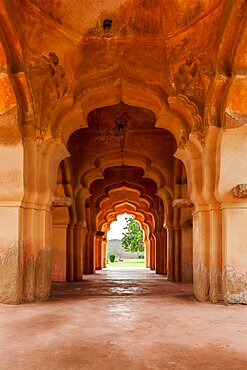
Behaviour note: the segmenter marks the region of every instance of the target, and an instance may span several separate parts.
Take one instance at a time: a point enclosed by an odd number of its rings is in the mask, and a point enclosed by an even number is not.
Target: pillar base
[[[20,242],[17,241],[14,245],[10,247],[0,255],[0,303],[9,304],[18,304],[22,302],[22,274],[21,270],[22,262],[22,255],[21,251]]]
[[[227,304],[247,304],[247,278],[244,274],[237,271],[235,269],[233,266],[227,265],[224,270],[223,280],[224,280],[223,286],[224,288],[224,302]]]

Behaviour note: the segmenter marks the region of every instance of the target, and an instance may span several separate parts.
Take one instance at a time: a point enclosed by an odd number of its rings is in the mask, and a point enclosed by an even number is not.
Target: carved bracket
[[[234,187],[233,186],[232,193],[233,195],[238,198],[247,198],[247,184],[239,184]]]
[[[175,199],[173,202],[173,207],[176,208],[181,208],[190,207],[190,208],[194,207],[194,205],[191,199],[189,198],[182,198],[178,199]]]
[[[190,126],[190,129],[193,130],[197,129],[197,128],[202,126],[202,119],[200,115],[197,107],[195,103],[194,103],[186,96],[182,94],[180,94],[176,96],[169,96],[168,98],[168,102],[171,108],[177,111],[182,114],[182,116],[186,119]]]
[[[72,206],[72,199],[69,197],[64,197],[54,196],[52,202],[52,207],[68,207]]]

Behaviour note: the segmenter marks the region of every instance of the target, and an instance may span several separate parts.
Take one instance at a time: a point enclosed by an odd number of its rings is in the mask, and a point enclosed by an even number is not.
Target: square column
[[[247,226],[247,207],[236,208],[236,206],[231,208],[227,205],[222,211],[223,219],[223,263],[222,267],[223,271],[223,295],[225,303],[232,304],[236,303],[241,304],[247,304]]]
[[[22,211],[20,206],[0,204],[0,218],[1,232],[0,255],[0,303],[17,304],[22,301],[23,287],[22,261],[23,255],[23,249],[20,237],[19,220],[20,220]]]

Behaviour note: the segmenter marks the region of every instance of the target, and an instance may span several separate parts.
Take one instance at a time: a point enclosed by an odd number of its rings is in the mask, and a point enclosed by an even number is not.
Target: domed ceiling
[[[112,88],[112,94],[119,94],[118,102],[122,101],[127,102],[128,89],[137,85],[142,89],[151,91],[167,104],[168,96],[183,94],[196,104],[200,113],[203,113],[206,96],[213,78],[219,45],[222,34],[221,15],[228,9],[224,0],[124,0],[97,0],[93,1],[63,0],[52,1],[42,0],[31,0],[15,1],[7,1],[7,10],[15,25],[24,57],[25,68],[28,73],[38,112],[47,117],[49,108],[53,110],[57,99],[70,99],[75,103],[84,105],[82,109],[87,110],[82,100],[90,86],[99,87],[109,82]],[[50,82],[54,91],[44,95],[49,96],[41,107],[40,102],[41,90],[50,89],[41,82],[51,75],[55,77]],[[113,104],[94,101],[94,108]],[[139,104],[145,108],[148,104],[142,99]],[[94,109],[90,107],[87,112]],[[137,96],[142,93],[137,91]]]

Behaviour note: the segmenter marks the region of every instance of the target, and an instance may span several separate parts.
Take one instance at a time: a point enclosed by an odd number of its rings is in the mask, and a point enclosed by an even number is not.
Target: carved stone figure
[[[39,113],[40,117],[40,125],[39,129],[41,134],[47,127],[49,123],[50,119],[50,111],[55,108],[51,105],[59,99],[63,98],[67,91],[67,87],[64,68],[59,64],[59,58],[55,52],[50,52],[48,57],[43,55],[38,59],[33,59],[30,63],[30,76],[32,83],[34,98],[35,98],[36,108]]]
[[[200,105],[204,102],[210,84],[211,78],[212,63],[209,58],[202,55],[197,59],[191,52],[187,57],[184,63],[180,65],[177,73],[174,73],[174,80],[176,92],[178,94],[183,94],[190,98]]]

